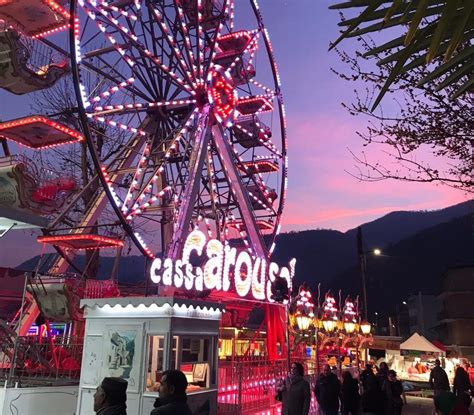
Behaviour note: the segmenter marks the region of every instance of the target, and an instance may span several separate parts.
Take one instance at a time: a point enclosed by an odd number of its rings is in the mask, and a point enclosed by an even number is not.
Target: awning
[[[400,350],[409,350],[425,352],[430,353],[428,352],[435,353],[445,353],[441,349],[437,347],[424,337],[415,332],[413,335],[400,345]]]
[[[2,233],[11,229],[14,230],[22,229],[39,228],[46,228],[48,225],[48,219],[29,213],[25,211],[22,211],[5,206],[0,206],[0,237]]]
[[[443,352],[447,352],[447,350],[445,346],[441,341],[437,340],[433,340],[432,344],[436,347],[437,347],[443,351]]]

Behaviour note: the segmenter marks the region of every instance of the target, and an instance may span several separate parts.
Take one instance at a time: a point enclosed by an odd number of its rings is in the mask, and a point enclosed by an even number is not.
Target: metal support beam
[[[199,191],[201,180],[202,171],[207,153],[207,148],[209,140],[208,128],[209,112],[209,104],[203,107],[198,120],[194,136],[192,153],[189,165],[188,173],[184,190],[181,196],[180,201],[178,216],[175,226],[173,237],[168,250],[167,257],[174,259],[179,258],[187,235],[195,204]]]
[[[258,230],[255,217],[253,213],[252,206],[247,190],[242,183],[239,172],[236,165],[236,161],[230,141],[224,136],[221,125],[217,124],[212,127],[213,137],[221,163],[223,167],[228,182],[244,223],[247,234],[249,236],[252,248],[257,257],[264,259],[268,258],[268,252],[265,246],[261,235]]]

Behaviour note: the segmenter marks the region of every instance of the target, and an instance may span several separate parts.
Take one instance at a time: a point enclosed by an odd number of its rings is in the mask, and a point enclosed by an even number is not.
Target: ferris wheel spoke
[[[198,68],[199,82],[204,84],[203,63],[204,65],[203,53],[204,45],[202,37],[203,33],[202,24],[202,0],[198,0],[196,5],[197,9],[197,18],[196,33],[197,41],[196,43],[198,59]]]
[[[126,50],[133,52],[133,50],[130,46],[129,38],[125,37],[124,42],[119,42],[113,35],[113,33],[109,32],[103,22],[107,25],[108,21],[104,20],[94,19],[100,34],[102,32],[104,36],[111,45],[111,47],[120,55],[120,61],[125,61],[125,62],[130,70],[146,89],[150,96],[157,96],[157,91],[154,87],[154,83],[150,84],[149,80],[153,79],[152,72],[149,67],[144,61],[142,56],[138,57],[143,61],[143,66],[137,65],[137,59],[132,55],[127,55]],[[93,58],[99,59],[105,67],[109,68],[111,75],[116,76],[120,79],[124,79],[123,75],[116,68],[117,64],[111,64],[105,60],[102,55],[93,55]],[[93,11],[87,11],[89,17],[94,16]],[[143,73],[143,68],[146,70],[148,77]],[[118,31],[122,37],[124,37],[122,32]]]
[[[115,105],[97,106],[92,108],[91,114],[95,116],[114,115],[121,115],[136,112],[148,112],[156,108],[163,108],[163,110],[178,109],[184,109],[196,104],[196,100],[190,96],[185,99],[181,99],[172,101],[164,101],[140,103],[127,103]]]
[[[102,10],[98,7],[93,7],[93,11],[89,11],[89,16],[92,18],[90,13],[98,12],[101,16],[100,20],[96,17],[94,17],[99,29],[103,32],[106,38],[114,45],[119,44],[119,43],[111,31],[107,30],[106,26],[111,27],[119,33],[124,40],[123,43],[132,45],[135,51],[137,50],[141,58],[148,61],[155,66],[159,68],[164,76],[168,77],[170,81],[174,83],[179,88],[183,88],[192,94],[193,92],[192,86],[188,84],[181,78],[171,71],[169,66],[165,65],[160,58],[148,49],[139,41],[139,37],[131,30],[121,24],[118,20],[108,16],[105,10]],[[127,63],[132,66],[136,64],[135,60],[129,57],[125,56],[125,51],[122,49],[117,47],[118,52],[122,54]]]
[[[252,78],[252,79],[249,80],[250,83],[263,90],[268,94],[270,94],[273,96],[277,96],[277,93],[272,89],[266,86]]]
[[[123,204],[122,209],[127,219],[131,219],[144,210],[143,205],[148,204],[145,208],[150,207],[153,203],[157,202],[159,198],[163,196],[163,191],[173,190],[170,185],[157,191],[155,195],[150,196],[154,184],[158,182],[160,175],[165,170],[165,164],[171,155],[171,153],[177,146],[181,139],[189,130],[196,116],[197,112],[194,110],[190,116],[185,119],[179,127],[177,132],[167,146],[164,154],[159,163],[153,166],[151,172],[145,181],[144,179],[139,187],[138,184],[138,177],[142,176],[144,178],[143,172],[146,168],[145,164],[150,157],[149,151],[144,150],[141,160],[134,174],[133,180]],[[145,203],[144,199],[148,194],[149,198]]]
[[[215,59],[217,52],[217,48],[218,40],[224,28],[224,20],[221,20],[217,29],[214,33],[211,39],[210,46],[209,56],[210,60],[210,65],[208,66],[207,73],[204,74],[204,79],[207,79],[208,75],[212,70],[214,66]],[[232,0],[225,0],[223,5],[223,9],[224,15],[229,15],[229,2]]]
[[[235,0],[228,0],[229,8],[229,21],[230,31],[233,32],[234,30],[235,12]]]
[[[190,72],[183,57],[181,52],[176,46],[176,39],[169,33],[173,33],[169,29],[166,23],[163,19],[162,15],[157,8],[154,8],[149,2],[148,6],[151,16],[152,14],[160,27],[163,35],[168,45],[172,51],[175,58],[181,68],[183,74],[187,79],[194,89],[196,86],[195,82],[198,80],[195,77],[196,74]]]
[[[184,40],[185,47],[184,48],[188,57],[189,63],[192,69],[194,76],[194,78],[197,82],[199,76],[197,71],[198,71],[192,45],[190,38],[188,29],[186,23],[183,9],[179,5],[175,0],[174,4],[176,13],[178,17],[179,22],[178,26],[178,30],[182,33]]]
[[[230,143],[224,135],[221,125],[214,125],[212,128],[214,142],[230,188],[235,200],[253,249],[257,257],[266,258],[267,254],[261,234],[259,233],[256,221],[248,194],[248,192],[244,187],[236,167],[234,154]]]

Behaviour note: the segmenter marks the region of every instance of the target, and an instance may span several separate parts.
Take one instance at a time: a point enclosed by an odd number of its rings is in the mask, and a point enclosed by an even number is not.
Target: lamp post
[[[311,291],[304,285],[299,288],[298,294],[291,303],[290,317],[288,329],[293,333],[295,345],[305,340],[314,329],[314,334],[316,373],[320,373],[320,352],[328,344],[333,344],[333,349],[337,347],[338,369],[341,374],[343,360],[341,354],[342,348],[351,343],[356,349],[357,366],[359,369],[359,349],[370,337],[371,325],[365,320],[361,322],[361,317],[359,313],[358,300],[353,302],[348,295],[343,305],[339,294],[339,307],[330,291],[326,293],[322,307],[319,301],[319,286],[318,290],[318,303],[316,308],[312,300]]]
[[[356,349],[356,362],[358,370],[360,366],[359,351],[362,345],[370,340],[371,325],[365,320],[361,320],[358,307],[358,301],[353,302],[348,295],[342,308],[340,304],[340,309],[336,308],[336,303],[334,298],[329,291],[325,296],[325,300],[321,309],[318,307],[322,314],[321,323],[322,330],[316,334],[317,341],[316,346],[318,369],[319,373],[319,362],[318,351],[323,348],[326,343],[332,342],[337,349],[338,365],[339,373],[342,373],[342,362],[341,349],[351,342]]]
[[[364,319],[368,321],[368,309],[367,286],[367,258],[366,254],[370,252],[371,253],[376,256],[378,256],[382,254],[381,250],[377,248],[372,251],[365,251],[364,248],[362,232],[362,228],[359,226],[357,229],[357,246],[358,258],[361,280],[361,286],[363,305],[363,311]]]
[[[301,338],[308,337],[308,332],[314,319],[314,305],[312,301],[312,296],[310,291],[305,284],[300,286],[298,293],[291,303],[288,304],[288,332],[287,336],[288,360],[288,364],[290,368],[290,355],[291,351],[290,336],[290,331],[293,333],[296,345],[302,340],[296,341],[296,334],[299,334]]]

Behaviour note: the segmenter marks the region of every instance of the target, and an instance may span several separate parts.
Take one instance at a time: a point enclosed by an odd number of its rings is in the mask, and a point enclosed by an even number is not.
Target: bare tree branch
[[[393,98],[392,102],[397,104],[398,109],[386,114],[381,106],[376,112],[371,110],[372,104],[391,70],[391,64],[376,66],[372,60],[380,60],[386,56],[379,54],[368,58],[363,54],[375,46],[370,38],[358,38],[362,49],[351,56],[345,52],[337,50],[339,57],[349,68],[347,72],[331,70],[347,82],[364,82],[366,87],[355,91],[354,102],[341,104],[351,115],[368,117],[368,122],[365,131],[357,131],[365,146],[383,145],[388,149],[384,152],[394,161],[395,168],[368,159],[365,153],[358,155],[350,151],[356,163],[355,172],[348,173],[363,181],[377,181],[387,179],[420,182],[439,182],[469,192],[474,192],[474,100],[472,94],[466,94],[455,100],[450,100],[449,96],[457,86],[453,85],[437,91],[437,87],[444,79],[439,80],[437,84],[425,84],[420,86],[419,82],[430,72],[427,66],[407,71],[400,75],[389,92]],[[421,150],[443,167],[435,167],[426,160],[421,162],[416,157]]]

